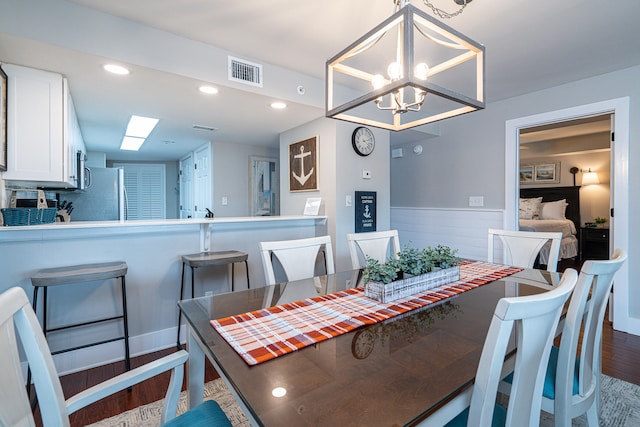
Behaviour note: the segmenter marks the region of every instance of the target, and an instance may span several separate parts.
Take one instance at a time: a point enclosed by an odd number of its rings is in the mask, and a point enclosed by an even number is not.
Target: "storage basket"
[[[5,226],[24,226],[31,225],[46,224],[55,222],[57,212],[57,208],[45,208],[41,209],[35,208],[6,208],[1,209],[3,220]]]

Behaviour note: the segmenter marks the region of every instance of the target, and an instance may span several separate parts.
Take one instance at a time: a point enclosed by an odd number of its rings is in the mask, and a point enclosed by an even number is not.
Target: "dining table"
[[[187,365],[187,384],[189,407],[193,408],[203,401],[205,357],[210,361],[246,415],[251,425],[264,426],[406,426],[417,425],[472,386],[487,332],[498,300],[504,297],[530,295],[547,291],[559,283],[561,274],[534,269],[517,269],[515,273],[434,302],[425,306],[377,323],[360,326],[346,332],[259,363],[250,364],[212,324],[214,320],[281,307],[293,302],[354,289],[363,285],[362,271],[354,270],[273,285],[178,301],[187,325],[187,349],[190,355]]]

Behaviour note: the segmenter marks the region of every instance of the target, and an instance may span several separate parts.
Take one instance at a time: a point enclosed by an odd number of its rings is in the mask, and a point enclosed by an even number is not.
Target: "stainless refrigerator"
[[[66,201],[66,209],[70,211],[70,221],[95,221],[122,220],[126,219],[127,210],[126,195],[124,184],[124,170],[117,168],[92,168],[86,170],[85,181],[85,189],[61,194],[59,203]]]

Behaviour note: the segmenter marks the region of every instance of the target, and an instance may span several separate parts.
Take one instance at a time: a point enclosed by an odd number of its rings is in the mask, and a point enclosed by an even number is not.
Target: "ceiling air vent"
[[[229,56],[228,61],[229,65],[228,70],[228,76],[229,80],[252,85],[255,86],[262,87],[262,65],[253,63]]]
[[[214,127],[209,126],[194,124],[193,127],[193,129],[209,131],[215,131],[219,129]]]

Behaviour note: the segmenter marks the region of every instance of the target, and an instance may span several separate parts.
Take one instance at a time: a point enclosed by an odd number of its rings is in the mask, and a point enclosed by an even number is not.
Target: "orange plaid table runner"
[[[448,298],[490,282],[512,275],[523,269],[476,261],[465,261],[460,266],[460,280],[414,295],[385,304],[364,296],[364,287],[359,287],[224,318],[212,320],[211,324],[216,330],[249,365],[255,365],[346,333],[365,325],[374,324],[396,316]]]

